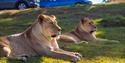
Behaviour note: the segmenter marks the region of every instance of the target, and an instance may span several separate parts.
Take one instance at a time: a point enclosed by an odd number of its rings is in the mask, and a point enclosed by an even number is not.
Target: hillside
[[[40,13],[48,14],[57,16],[57,20],[59,25],[61,26],[63,30],[62,31],[63,33],[68,32],[74,30],[75,26],[79,23],[81,17],[84,16],[88,16],[92,17],[94,22],[95,22],[98,27],[97,36],[103,38],[115,40],[119,40],[120,41],[119,43],[107,42],[98,42],[86,44],[70,44],[70,46],[63,46],[63,43],[60,43],[62,48],[67,49],[65,50],[75,51],[79,52],[84,55],[83,59],[77,63],[125,63],[125,11],[125,4],[120,3],[118,4],[111,4],[95,5],[91,6],[81,5],[69,6],[53,8],[45,8],[35,9],[17,10],[0,10],[0,36],[8,35],[21,32],[25,30],[27,27],[31,25]],[[45,57],[32,57],[26,62],[24,63],[69,63],[71,62],[60,60],[61,59],[56,59]],[[20,61],[12,60],[5,58],[0,58],[0,63],[23,63]]]

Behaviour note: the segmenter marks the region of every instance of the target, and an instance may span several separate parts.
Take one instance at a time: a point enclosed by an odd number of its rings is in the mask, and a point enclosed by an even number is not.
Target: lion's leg
[[[88,44],[90,42],[86,41],[81,41],[76,44],[79,44],[84,43]]]
[[[57,40],[55,39],[54,38],[51,42],[51,44],[53,48],[53,50],[57,52],[61,52],[68,55],[76,56],[80,58],[82,57],[82,55],[78,53],[74,52],[65,51],[59,48],[58,43],[57,45]]]
[[[57,51],[65,53],[74,55],[80,57],[78,58],[82,58],[82,55],[79,53],[75,52],[71,52],[60,49],[54,49]]]
[[[65,35],[61,35],[59,40],[63,41],[67,43],[77,43],[75,42],[79,41],[71,36]]]
[[[11,51],[11,49],[9,47],[3,46],[0,45],[0,56],[3,57],[8,57],[10,55]]]
[[[22,56],[12,57],[10,56],[11,52],[11,49],[8,47],[1,45],[0,46],[0,57],[6,57],[10,59],[15,59],[25,61],[27,60],[26,56]]]
[[[76,62],[80,60],[81,59],[77,56],[72,54],[65,53],[67,52],[55,51],[48,51],[47,56],[50,56],[56,58],[61,58],[65,60],[70,60],[68,61]]]
[[[25,61],[24,62],[28,60],[29,56],[27,55],[13,55],[15,56],[10,56],[7,58],[12,59],[21,61]]]
[[[24,61],[24,62],[28,60],[28,56],[26,55],[22,56],[24,55],[15,57],[15,59],[22,61]]]

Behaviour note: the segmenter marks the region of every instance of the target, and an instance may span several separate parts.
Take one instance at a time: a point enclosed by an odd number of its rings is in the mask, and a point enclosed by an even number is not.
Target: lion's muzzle
[[[96,32],[97,31],[97,27],[95,25],[90,32],[91,33]]]
[[[51,35],[51,37],[56,37],[62,34],[60,33],[62,32],[58,32],[58,33]]]

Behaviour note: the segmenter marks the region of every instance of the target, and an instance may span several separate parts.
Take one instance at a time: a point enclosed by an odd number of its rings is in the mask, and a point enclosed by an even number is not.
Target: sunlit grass
[[[61,63],[59,62],[64,63],[71,63],[71,62],[58,59],[49,58],[45,57],[41,58],[43,59],[43,62],[48,63]]]
[[[3,10],[5,11],[0,11],[0,14],[6,14],[4,13],[11,15],[21,12],[22,11],[16,10]]]
[[[101,18],[99,18],[97,19],[92,20],[94,21],[94,24],[99,25],[100,23],[100,21],[104,20]]]
[[[116,56],[116,58],[112,57],[108,57],[100,56],[90,59],[84,59],[80,62],[77,63],[124,63],[125,61],[125,59],[121,58],[117,58]]]
[[[102,34],[104,34],[104,32],[102,31],[98,31],[97,33],[96,31],[96,36],[98,36]]]

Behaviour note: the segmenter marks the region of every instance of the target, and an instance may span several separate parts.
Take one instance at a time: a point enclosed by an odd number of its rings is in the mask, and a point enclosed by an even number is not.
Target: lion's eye
[[[53,24],[53,22],[49,22],[49,24]]]

